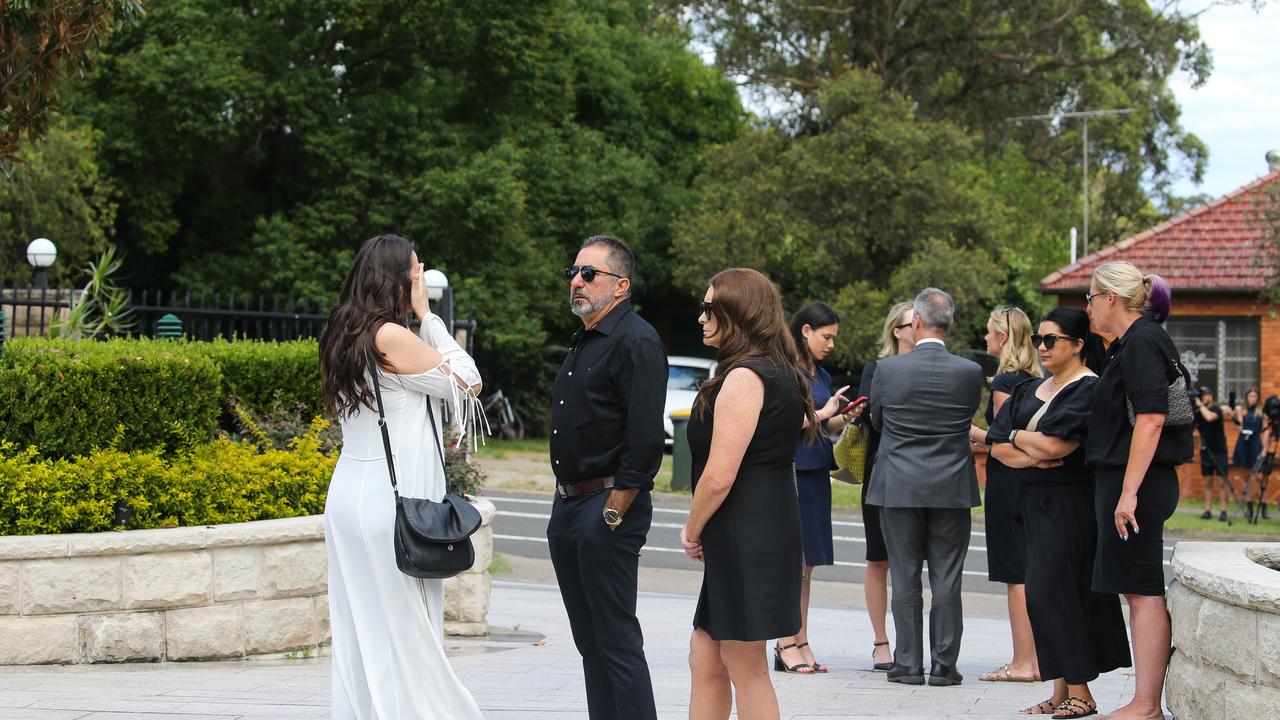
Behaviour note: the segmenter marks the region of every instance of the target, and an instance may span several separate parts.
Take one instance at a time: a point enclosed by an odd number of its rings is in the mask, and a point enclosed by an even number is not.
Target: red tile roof
[[[1278,209],[1277,200],[1280,196],[1280,171],[1274,171],[1236,191],[1083,258],[1045,277],[1039,287],[1044,294],[1087,290],[1093,270],[1103,263],[1121,260],[1131,262],[1144,272],[1159,274],[1169,282],[1175,291],[1214,291],[1236,293],[1255,293],[1265,288],[1274,274],[1265,258],[1275,250],[1266,237],[1276,238],[1276,230],[1268,227],[1267,206]]]

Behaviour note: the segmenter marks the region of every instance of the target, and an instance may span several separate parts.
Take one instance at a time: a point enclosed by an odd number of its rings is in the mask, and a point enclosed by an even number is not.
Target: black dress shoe
[[[963,680],[963,676],[953,667],[945,666],[934,662],[931,666],[928,684],[932,686],[952,686],[961,684]]]
[[[922,667],[914,668],[895,664],[892,668],[887,671],[887,680],[890,682],[911,685],[923,685],[925,681]]]

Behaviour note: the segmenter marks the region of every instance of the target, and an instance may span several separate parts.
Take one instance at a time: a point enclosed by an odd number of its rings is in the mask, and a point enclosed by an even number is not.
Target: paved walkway
[[[148,720],[319,719],[328,717],[328,658],[136,665],[0,668],[0,718],[43,720]],[[1006,621],[989,617],[967,617],[960,667],[966,682],[957,688],[910,687],[888,684],[881,673],[867,672],[872,638],[864,612],[852,608],[814,608],[811,635],[832,671],[823,677],[774,674],[784,718],[862,719],[1017,718],[1017,710],[1047,697],[1048,685],[979,682],[977,675],[1006,661],[1010,648]],[[491,720],[586,720],[580,667],[557,591],[553,586],[518,582],[495,582],[490,624],[512,630],[483,641],[450,641],[450,653],[459,674]],[[646,592],[639,601],[661,719],[670,720],[687,717],[688,675],[685,662],[689,623],[696,602],[693,596]],[[1097,680],[1093,688],[1103,711],[1116,707],[1132,692],[1132,676],[1117,671]]]

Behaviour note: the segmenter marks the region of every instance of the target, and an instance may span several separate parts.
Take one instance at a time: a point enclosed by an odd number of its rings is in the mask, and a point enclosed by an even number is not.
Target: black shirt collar
[[[614,330],[625,314],[630,311],[630,306],[629,297],[620,302],[602,319],[590,331],[598,332],[604,335],[610,335]]]
[[[1124,346],[1128,338],[1132,336],[1133,332],[1142,326],[1149,323],[1159,325],[1159,323],[1149,314],[1144,313],[1135,320],[1124,334],[1120,336],[1112,343],[1112,347],[1119,348]]]

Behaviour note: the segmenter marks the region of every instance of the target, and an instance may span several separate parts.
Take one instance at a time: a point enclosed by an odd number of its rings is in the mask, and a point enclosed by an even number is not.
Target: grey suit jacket
[[[882,432],[866,502],[883,507],[971,508],[981,504],[968,432],[981,400],[983,377],[980,365],[952,354],[942,345],[930,342],[918,345],[912,352],[879,360],[871,387],[868,409],[873,426]]]

